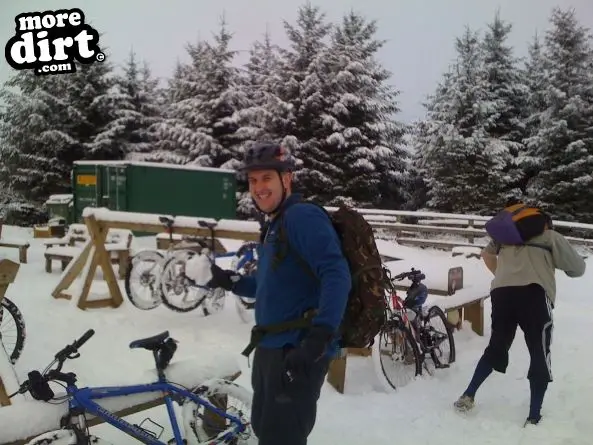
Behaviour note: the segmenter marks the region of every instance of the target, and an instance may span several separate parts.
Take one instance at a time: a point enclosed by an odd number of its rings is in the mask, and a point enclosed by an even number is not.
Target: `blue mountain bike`
[[[158,380],[154,383],[138,385],[78,388],[76,384],[77,376],[73,373],[63,373],[61,369],[66,360],[81,357],[77,350],[95,334],[92,329],[57,353],[53,361],[43,372],[35,371],[29,372],[28,378],[11,397],[29,392],[34,399],[48,402],[56,397],[48,382],[63,382],[66,386],[66,395],[69,405],[67,414],[61,419],[61,429],[43,434],[31,440],[27,445],[110,445],[109,443],[90,434],[85,414],[90,414],[101,419],[142,443],[150,445],[257,444],[257,439],[252,434],[249,424],[251,405],[251,395],[250,391],[230,381],[222,379],[212,379],[191,390],[167,380],[165,372],[177,348],[177,342],[169,336],[168,330],[152,337],[132,341],[130,348],[141,348],[152,351],[156,365]],[[174,437],[166,442],[159,440],[164,428],[153,422],[161,430],[158,434],[141,425],[133,425],[99,404],[96,400],[142,394],[159,393],[163,394]],[[178,422],[174,407],[175,402],[182,408],[182,424]],[[230,404],[231,397],[246,406],[239,410]]]

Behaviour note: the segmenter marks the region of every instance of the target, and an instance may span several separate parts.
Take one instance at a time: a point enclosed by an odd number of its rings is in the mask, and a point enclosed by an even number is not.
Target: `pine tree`
[[[422,124],[421,131],[417,131],[415,144],[419,153],[418,166],[426,181],[428,188],[428,207],[447,212],[467,212],[490,213],[504,201],[504,170],[508,164],[508,151],[506,147],[489,137],[486,128],[485,110],[487,110],[487,85],[478,33],[467,28],[464,35],[456,40],[457,59],[450,71],[445,74],[435,93],[429,97],[427,104],[427,118]]]
[[[542,118],[547,109],[546,91],[549,84],[549,78],[545,66],[545,62],[540,38],[536,32],[528,48],[528,56],[523,70],[525,81],[528,91],[525,112],[525,137],[524,142],[525,150],[517,160],[522,169],[522,179],[520,185],[523,194],[526,194],[527,187],[537,173],[539,164],[539,160],[536,156],[532,156],[533,151],[530,147],[531,138],[536,136],[541,124]]]
[[[551,15],[552,29],[546,33],[545,40],[544,66],[548,76],[549,82],[545,96],[547,110],[540,114],[540,124],[537,133],[529,139],[528,146],[532,157],[539,160],[537,176],[532,180],[529,189],[530,196],[555,217],[593,223],[593,73],[591,69],[593,65],[593,49],[589,30],[578,23],[574,11],[555,8]]]
[[[249,61],[245,64],[245,73],[241,87],[249,103],[247,107],[237,111],[237,117],[240,127],[237,133],[244,142],[245,147],[256,141],[266,140],[278,142],[282,140],[283,135],[273,133],[274,129],[288,125],[284,117],[290,118],[290,106],[282,101],[276,93],[281,88],[282,80],[280,73],[281,62],[280,57],[280,48],[272,42],[270,33],[266,31],[262,42],[256,41],[251,45]]]
[[[506,44],[512,25],[502,20],[497,12],[483,39],[484,65],[486,80],[486,107],[484,114],[486,132],[488,136],[497,140],[500,148],[501,154],[507,164],[504,169],[503,186],[510,195],[522,194],[520,188],[522,176],[521,168],[518,162],[524,151],[523,141],[526,136],[525,125],[525,112],[527,108],[528,90],[523,80],[511,47]]]
[[[32,72],[24,71],[12,76],[0,93],[0,98],[4,103],[0,116],[0,154],[2,161],[0,172],[0,179],[3,189],[13,190],[16,195],[22,195],[26,200],[36,203],[44,201],[50,194],[67,192],[70,185],[70,165],[68,161],[70,156],[78,157],[82,155],[80,148],[68,133],[64,124],[68,119],[68,110],[60,96],[64,93],[60,88],[59,76],[35,76]]]
[[[170,146],[176,146],[173,150],[180,150],[185,156],[185,162],[210,167],[225,167],[232,165],[237,156],[236,152],[241,143],[241,139],[236,133],[239,127],[235,112],[249,105],[247,99],[240,88],[239,70],[231,64],[236,53],[228,48],[233,35],[227,30],[224,18],[219,33],[214,36],[214,43],[201,41],[196,45],[188,45],[188,52],[192,60],[190,65],[182,68],[179,73],[174,85],[178,91],[172,93],[173,102],[168,106],[168,121],[158,127],[160,136],[168,140]]]
[[[405,127],[394,120],[394,115],[399,111],[396,101],[399,92],[386,83],[391,74],[381,66],[375,57],[385,42],[376,39],[376,21],[366,21],[361,15],[351,12],[343,17],[341,26],[335,28],[330,46],[317,57],[316,68],[320,73],[325,111],[322,117],[323,125],[319,132],[325,136],[321,141],[321,150],[328,155],[332,168],[329,174],[335,186],[327,195],[331,205],[345,202],[359,206],[389,206],[400,205],[405,200],[403,182],[407,152],[400,146]]]
[[[332,179],[336,171],[332,164],[332,159],[321,147],[321,141],[318,136],[323,125],[322,116],[326,108],[322,92],[322,81],[316,69],[317,58],[327,46],[326,39],[331,28],[330,24],[326,23],[326,15],[309,3],[298,8],[297,25],[292,25],[285,21],[284,25],[291,48],[282,51],[282,58],[280,70],[281,81],[275,94],[280,98],[279,107],[271,110],[281,117],[270,130],[271,134],[286,137],[283,141],[292,145],[293,153],[300,168],[295,175],[296,184],[312,198],[321,203],[325,202],[335,184]]]
[[[116,140],[122,144],[126,159],[142,160],[155,148],[155,137],[149,130],[151,126],[160,121],[162,111],[158,95],[158,80],[152,78],[149,66],[144,61],[142,68],[138,66],[135,53],[131,51],[122,76],[116,78],[117,97],[115,95],[116,105],[116,117],[108,126],[108,130],[103,133],[104,137]]]
[[[63,97],[73,115],[67,125],[69,134],[80,144],[84,159],[101,160],[121,160],[125,157],[124,145],[111,130],[112,122],[117,119],[118,95],[115,89],[115,78],[112,65],[107,59],[103,63],[83,64],[78,64],[76,73],[61,77],[59,79],[63,89],[66,93]]]

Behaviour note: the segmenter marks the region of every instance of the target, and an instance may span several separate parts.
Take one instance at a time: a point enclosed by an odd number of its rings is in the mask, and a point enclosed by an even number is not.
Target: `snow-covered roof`
[[[199,171],[207,171],[221,173],[235,173],[235,170],[228,169],[205,167],[187,164],[182,165],[178,164],[163,163],[139,161],[98,161],[81,160],[77,161],[74,161],[74,164],[81,165],[95,165],[120,166],[131,165],[151,167],[156,167],[174,169],[181,169]]]
[[[66,204],[73,200],[73,195],[71,194],[57,194],[53,195],[50,195],[46,203],[53,204]]]

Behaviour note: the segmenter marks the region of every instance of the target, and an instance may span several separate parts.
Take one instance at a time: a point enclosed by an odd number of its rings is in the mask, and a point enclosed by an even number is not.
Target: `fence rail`
[[[420,211],[386,210],[356,208],[374,228],[394,237],[401,244],[422,247],[429,247],[440,248],[449,250],[456,246],[468,246],[483,247],[488,241],[488,235],[484,227],[485,222],[489,220],[492,216],[455,214]],[[567,237],[568,241],[577,246],[582,246],[593,249],[593,224],[564,221],[554,221],[554,228]],[[337,210],[337,207],[325,207],[330,212]]]

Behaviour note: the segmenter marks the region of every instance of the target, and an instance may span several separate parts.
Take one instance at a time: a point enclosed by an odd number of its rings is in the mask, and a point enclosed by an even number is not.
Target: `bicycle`
[[[390,271],[385,270],[391,283],[408,279],[413,282],[407,290],[405,300],[400,297],[394,287],[386,298],[386,322],[373,345],[372,355],[375,361],[376,368],[381,370],[385,379],[391,388],[395,389],[406,384],[414,378],[422,374],[423,367],[431,376],[432,374],[427,357],[431,359],[435,369],[448,368],[455,360],[455,345],[452,328],[441,308],[435,305],[426,310],[424,304],[428,296],[428,290],[422,281],[426,277],[420,270],[413,269],[390,278]],[[395,379],[388,376],[387,369],[390,364],[401,364],[405,366],[410,365],[413,369],[414,375],[402,383],[395,384]],[[436,317],[443,323],[443,328],[439,330],[434,327],[431,321]],[[447,340],[449,347],[443,346]],[[397,377],[402,372],[396,372]]]
[[[176,255],[178,251],[201,249],[200,237],[184,236],[179,244],[173,242],[173,231],[174,219],[164,216],[160,216],[159,220],[165,227],[165,231],[168,235],[169,239],[169,245],[164,253],[156,249],[148,249],[139,251],[134,255],[130,257],[124,279],[124,284],[127,297],[132,304],[139,309],[144,310],[150,310],[159,306],[163,301],[163,297],[159,281],[162,274],[163,265],[167,259]],[[137,272],[139,276],[138,282],[142,288],[148,287],[149,291],[147,298],[140,294],[133,286]],[[143,270],[141,266],[148,266]]]
[[[252,397],[250,391],[232,382],[222,379],[212,379],[191,390],[168,380],[164,373],[177,349],[177,343],[166,331],[154,336],[130,342],[130,349],[142,348],[153,352],[158,378],[154,383],[124,386],[92,387],[79,388],[76,384],[77,376],[73,372],[63,373],[62,368],[66,360],[80,358],[79,349],[95,334],[92,328],[75,341],[58,352],[48,367],[42,373],[36,370],[28,373],[28,378],[11,397],[28,392],[34,399],[46,402],[63,399],[68,399],[68,412],[60,420],[61,429],[39,435],[30,441],[27,445],[86,445],[90,444],[111,445],[107,442],[89,433],[86,414],[96,416],[128,435],[147,445],[158,445],[241,444],[256,444],[249,425],[250,410]],[[132,425],[95,401],[101,399],[149,393],[163,393],[165,403],[174,437],[166,443],[160,440],[164,428],[152,421],[162,429],[158,434],[143,427],[143,423]],[[220,408],[214,405],[216,398],[227,405],[229,395],[248,405],[246,413],[240,410],[229,412],[227,407]],[[65,384],[66,395],[57,399],[48,382],[59,382]],[[181,407],[182,422],[181,427],[175,413],[174,402]],[[215,428],[224,426],[224,430],[217,432]],[[204,408],[204,413],[199,412],[200,408]]]
[[[196,236],[184,236],[180,243],[173,243],[173,231],[174,219],[160,215],[159,219],[169,236],[169,246],[164,254],[157,250],[145,250],[139,252],[131,258],[126,272],[125,281],[126,294],[133,305],[143,310],[154,309],[162,303],[170,309],[179,312],[187,312],[195,309],[206,301],[211,304],[203,306],[204,315],[208,315],[220,309],[220,304],[224,291],[220,289],[212,289],[199,285],[185,274],[185,268],[179,273],[175,274],[174,265],[185,264],[197,254],[207,251],[214,252],[215,241],[214,230],[216,223],[209,223],[199,220],[200,227],[209,227],[211,231],[210,244],[206,243],[202,237]],[[246,264],[253,261],[255,247],[246,242],[237,252],[228,252],[221,255],[215,254],[215,258],[238,256],[238,267],[242,267]],[[140,271],[140,286],[149,288],[149,298],[144,298],[133,291],[132,278],[141,264],[148,264],[148,268]],[[192,300],[187,298],[188,290],[200,289],[204,291],[198,298]],[[171,289],[177,297],[183,293],[181,305],[167,294]]]
[[[218,222],[210,223],[202,220],[198,220],[200,227],[208,229],[210,233],[208,244],[201,240],[202,248],[199,254],[193,251],[185,250],[180,254],[166,260],[163,266],[160,282],[164,305],[175,311],[182,312],[188,312],[202,305],[203,313],[207,316],[219,311],[223,307],[226,291],[221,288],[212,289],[203,284],[199,284],[187,274],[187,263],[197,258],[206,258],[209,266],[216,263],[217,259],[240,256],[237,266],[242,268],[255,262],[257,243],[246,243],[236,252],[228,252],[220,254],[215,253],[215,232]],[[189,291],[204,290],[192,301],[187,298]],[[182,295],[182,304],[173,300],[169,293],[171,289],[176,296]]]
[[[26,336],[26,331],[24,319],[18,307],[8,298],[5,297],[1,299],[0,310],[0,342],[4,348],[11,363],[14,365],[21,356]]]

